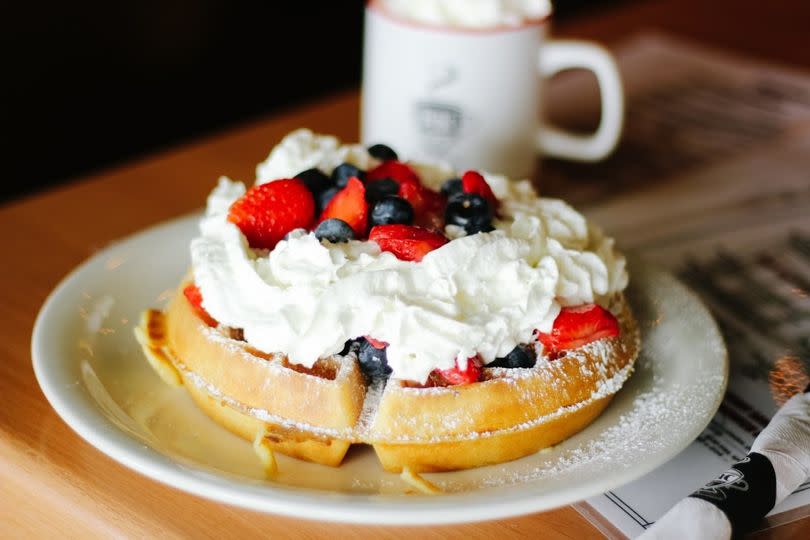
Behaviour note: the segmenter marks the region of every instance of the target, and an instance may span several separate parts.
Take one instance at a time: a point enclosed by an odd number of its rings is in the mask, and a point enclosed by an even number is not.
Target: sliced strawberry
[[[386,178],[390,178],[401,184],[406,183],[421,185],[420,178],[413,168],[402,162],[395,160],[389,160],[382,163],[376,167],[368,171],[366,177],[367,181],[374,181]]]
[[[192,306],[197,315],[210,327],[214,327],[218,326],[218,322],[202,307],[202,295],[198,287],[193,283],[189,283],[183,290],[183,294]]]
[[[607,310],[595,304],[586,304],[578,306],[562,308],[561,312],[555,320],[550,334],[538,333],[538,339],[543,345],[545,350],[552,353],[564,350],[574,349],[596,340],[619,335],[620,329],[617,319]]]
[[[482,196],[488,202],[493,213],[497,213],[500,203],[492,191],[490,187],[482,175],[475,171],[470,170],[464,173],[462,177],[462,189],[464,193],[470,193]]]
[[[466,368],[462,370],[457,363],[454,367],[446,370],[441,370],[437,369],[432,372],[431,377],[434,384],[438,383],[442,386],[468,384],[479,381],[482,373],[481,362],[478,356],[468,357]]]
[[[368,239],[375,241],[383,251],[391,252],[399,259],[409,261],[421,261],[424,256],[431,251],[440,247],[449,241],[440,233],[428,230],[417,226],[397,224],[379,225],[372,228]]]
[[[420,185],[412,183],[401,183],[397,195],[409,202],[414,209],[415,214],[422,210],[425,203],[423,192],[423,189]]]
[[[422,226],[439,230],[443,230],[445,223],[445,212],[447,205],[447,198],[444,194],[432,190],[426,189],[424,196],[426,200],[425,206],[423,212],[416,216],[416,224]]]
[[[252,187],[239,199],[232,204],[229,211],[228,220],[238,226],[247,239],[250,246],[256,248],[272,249],[288,233],[297,228],[308,228],[311,224],[315,206],[313,196],[304,183],[297,179],[283,179]]]
[[[365,186],[357,177],[351,177],[346,186],[333,197],[327,205],[320,216],[319,223],[329,218],[338,218],[349,224],[355,234],[355,238],[360,239],[365,237],[368,223],[368,205],[365,198]]]
[[[378,349],[382,349],[387,348],[388,344],[387,342],[375,339],[369,336],[365,336],[366,341],[374,347],[374,348]]]
[[[410,183],[401,183],[399,189],[398,196],[408,201],[414,209],[414,220],[415,224],[426,228],[440,230],[444,224],[444,212],[446,205],[446,197],[439,193],[418,184]]]

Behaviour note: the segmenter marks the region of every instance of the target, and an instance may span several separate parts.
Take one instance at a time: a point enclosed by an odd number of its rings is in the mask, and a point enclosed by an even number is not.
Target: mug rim
[[[464,34],[483,34],[504,33],[514,31],[519,31],[534,27],[539,28],[549,20],[554,12],[551,8],[548,13],[541,17],[524,20],[520,25],[507,25],[501,24],[496,26],[481,28],[444,25],[439,26],[402,17],[394,14],[381,5],[381,0],[367,0],[365,9],[373,11],[383,16],[392,22],[417,29],[431,31],[439,33]]]

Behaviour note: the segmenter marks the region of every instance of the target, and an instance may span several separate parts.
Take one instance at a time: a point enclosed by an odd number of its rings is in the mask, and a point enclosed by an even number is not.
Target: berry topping
[[[376,167],[368,171],[367,176],[368,181],[373,181],[380,180],[384,178],[390,178],[396,181],[400,184],[407,183],[412,183],[420,185],[420,180],[418,174],[408,165],[399,161],[393,160],[385,161]]]
[[[461,178],[451,178],[444,181],[441,187],[441,193],[448,197],[452,197],[454,195],[463,191],[462,182]]]
[[[464,227],[465,230],[468,235],[476,234],[482,232],[490,232],[494,230],[491,220],[488,216],[480,215],[472,216]]]
[[[317,239],[322,241],[326,240],[332,243],[336,243],[347,242],[355,237],[354,232],[349,224],[341,219],[335,218],[329,218],[320,223],[316,228],[314,232]]]
[[[384,347],[379,348],[367,339],[359,338],[359,349],[357,354],[361,371],[371,379],[384,379],[390,376],[392,370],[388,364],[386,352]]]
[[[350,178],[345,188],[339,191],[329,202],[323,211],[320,217],[320,223],[331,218],[337,218],[342,220],[348,224],[353,230],[355,238],[360,238],[364,237],[366,232],[368,219],[368,206],[365,199],[365,188],[362,182],[356,178]]]
[[[476,356],[467,358],[466,368],[461,369],[457,362],[453,368],[442,370],[437,369],[432,372],[434,382],[443,385],[457,385],[474,383],[480,380],[482,373],[480,359]]]
[[[346,186],[350,178],[354,177],[364,182],[366,179],[366,172],[349,163],[344,162],[336,167],[333,171],[331,177],[332,181],[337,187],[342,188]]]
[[[446,207],[444,216],[446,224],[456,225],[464,228],[467,234],[474,234],[480,232],[487,232],[493,230],[491,222],[492,216],[492,211],[490,206],[484,197],[476,194],[466,193],[459,193],[451,197]]]
[[[398,156],[395,151],[388,146],[384,144],[374,144],[368,148],[368,151],[371,156],[381,161],[398,160]]]
[[[331,179],[319,169],[313,168],[304,171],[296,175],[295,177],[303,182],[316,199],[322,193],[333,186]]]
[[[393,195],[388,195],[376,202],[373,207],[370,214],[370,226],[393,224],[412,224],[414,217],[414,210],[410,203],[404,199]]]
[[[550,334],[538,333],[538,339],[543,345],[546,352],[552,353],[577,348],[596,340],[619,335],[620,331],[619,323],[610,312],[595,304],[586,304],[578,306],[562,308],[554,323]]]
[[[384,178],[384,179],[373,181],[369,181],[366,185],[366,199],[371,205],[387,195],[397,195],[400,188],[398,182],[390,178]]]
[[[482,175],[475,171],[466,171],[462,177],[462,184],[463,192],[476,194],[481,196],[486,199],[492,210],[496,215],[499,208],[499,202],[492,191],[490,187]]]
[[[414,210],[415,218],[414,220],[417,225],[428,228],[439,229],[443,226],[443,215],[445,203],[445,199],[442,195],[427,188],[419,184],[409,183],[401,183],[399,191],[399,196],[409,202]]]
[[[524,347],[519,345],[504,357],[497,358],[486,367],[518,368],[529,368],[534,366],[536,361],[535,356]]]
[[[348,355],[350,351],[354,349],[356,351],[359,347],[359,343],[357,340],[349,339],[344,343],[344,347],[338,354],[342,356]]]
[[[208,326],[213,327],[218,326],[218,322],[202,307],[202,295],[198,287],[194,284],[190,282],[183,290],[184,295],[193,308],[196,313]]]
[[[239,199],[232,204],[229,211],[228,220],[236,225],[244,234],[252,248],[272,249],[289,232],[298,228],[307,228],[311,224],[315,209],[313,196],[302,181],[297,179],[284,179],[252,187]]]
[[[378,349],[383,349],[388,346],[387,342],[375,339],[369,336],[365,336],[365,339],[374,347]]]
[[[397,224],[379,225],[372,228],[368,240],[373,240],[380,246],[381,250],[393,253],[398,259],[418,262],[428,253],[444,245],[449,240],[441,234],[416,226]]]

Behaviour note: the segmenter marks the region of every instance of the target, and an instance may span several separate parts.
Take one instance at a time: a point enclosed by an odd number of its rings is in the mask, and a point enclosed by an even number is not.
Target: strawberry
[[[448,241],[446,237],[440,233],[431,231],[417,226],[396,224],[379,225],[372,228],[368,240],[373,240],[380,246],[381,250],[391,252],[400,260],[420,262],[424,256],[431,251],[440,247]]]
[[[457,363],[453,368],[442,370],[437,369],[432,372],[431,377],[434,383],[439,383],[439,385],[457,385],[473,383],[479,381],[482,373],[481,366],[481,362],[478,356],[468,357],[466,369],[462,370]]]
[[[398,196],[409,202],[414,209],[415,223],[426,228],[439,229],[444,225],[444,211],[446,204],[446,198],[441,194],[419,184],[413,183],[401,183],[399,189]]]
[[[365,198],[365,186],[357,177],[351,177],[348,181],[347,185],[334,196],[327,205],[320,216],[319,223],[331,218],[338,218],[350,225],[357,239],[365,237],[368,224],[368,205]]]
[[[383,179],[384,178],[390,178],[396,181],[401,185],[404,183],[409,183],[419,185],[421,184],[418,174],[408,165],[402,162],[395,160],[388,160],[367,172],[366,178],[369,182]]]
[[[492,191],[490,187],[482,175],[475,171],[470,170],[464,173],[462,177],[462,192],[480,195],[488,202],[493,213],[497,213],[500,203]]]
[[[193,283],[189,283],[183,290],[184,295],[193,308],[196,313],[208,326],[213,327],[218,326],[218,322],[206,311],[202,305],[202,295],[198,287]]]
[[[387,342],[375,339],[369,336],[365,336],[366,341],[375,348],[378,349],[382,349],[387,348],[388,344]]]
[[[620,331],[619,323],[609,311],[595,304],[586,304],[578,306],[562,308],[561,312],[555,320],[550,334],[538,333],[538,339],[543,345],[546,351],[552,353],[564,350],[574,349],[596,340],[619,335]]]
[[[252,187],[239,199],[232,204],[229,211],[228,220],[236,225],[246,237],[250,246],[256,248],[272,249],[287,233],[298,228],[308,228],[311,223],[315,208],[313,196],[304,183],[297,179],[283,179]]]

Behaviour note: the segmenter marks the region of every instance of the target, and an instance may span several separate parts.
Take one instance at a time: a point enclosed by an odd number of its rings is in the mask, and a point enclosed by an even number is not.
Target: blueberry
[[[465,231],[468,235],[476,234],[482,232],[490,232],[494,230],[490,216],[484,215],[475,215],[470,218],[464,227]]]
[[[351,177],[356,177],[365,183],[366,176],[366,172],[353,165],[348,163],[342,163],[335,168],[332,173],[331,178],[335,185],[341,188],[345,187]]]
[[[316,168],[312,168],[298,173],[295,177],[303,182],[315,198],[324,191],[332,186],[333,184],[330,178],[320,170]]]
[[[368,151],[371,156],[382,161],[397,160],[398,156],[395,151],[388,146],[384,144],[374,144],[368,148]]]
[[[370,214],[370,226],[392,224],[412,224],[414,217],[414,210],[410,203],[404,199],[393,195],[387,195],[374,204]]]
[[[343,220],[336,218],[331,218],[323,221],[315,229],[314,234],[318,240],[327,240],[332,243],[346,242],[354,238],[354,234],[352,228]]]
[[[399,183],[390,178],[384,178],[379,180],[368,182],[366,185],[366,199],[371,205],[387,195],[396,195],[399,190]]]
[[[462,180],[459,178],[451,178],[444,181],[441,187],[441,191],[445,196],[450,197],[459,193],[462,193],[463,190],[462,185]]]
[[[359,347],[359,343],[357,340],[349,339],[344,343],[344,347],[338,354],[342,356],[349,354],[353,349],[357,351]]]
[[[446,224],[451,224],[463,227],[469,235],[479,232],[492,230],[491,220],[492,218],[492,212],[487,201],[480,195],[468,193],[457,193],[451,196],[445,211],[445,220]]]
[[[529,368],[534,366],[536,361],[533,355],[528,352],[525,347],[518,345],[505,357],[497,358],[491,363],[486,366],[488,367],[521,368]]]
[[[386,349],[378,349],[373,346],[365,339],[361,337],[358,354],[358,358],[361,370],[369,379],[388,378],[392,371],[387,361]]]
[[[316,214],[320,214],[325,208],[331,200],[341,189],[337,187],[331,187],[320,193],[316,198]]]

